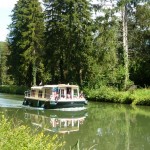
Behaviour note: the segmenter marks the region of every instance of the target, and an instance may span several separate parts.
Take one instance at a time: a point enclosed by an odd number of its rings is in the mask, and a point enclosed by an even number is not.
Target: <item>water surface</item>
[[[26,125],[30,126],[32,129],[43,130],[48,134],[53,135],[56,133],[59,135],[60,140],[66,141],[66,145],[63,149],[67,150],[71,147],[77,149],[78,146],[82,150],[118,150],[149,150],[150,146],[150,106],[144,107],[145,106],[132,107],[129,105],[112,104],[108,103],[90,102],[86,109],[82,110],[72,110],[74,111],[64,109],[62,110],[50,110],[38,109],[27,107],[22,106],[23,96],[12,95],[4,94],[0,94],[0,113],[6,115],[9,119],[14,118],[19,121]]]

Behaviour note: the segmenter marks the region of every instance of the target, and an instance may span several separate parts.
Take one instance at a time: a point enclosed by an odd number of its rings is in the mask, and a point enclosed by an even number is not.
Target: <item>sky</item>
[[[0,7],[0,41],[5,41],[6,39],[6,37],[9,32],[7,28],[8,26],[11,22],[11,17],[10,17],[12,9],[13,9],[18,0],[3,0],[5,1],[1,2]]]

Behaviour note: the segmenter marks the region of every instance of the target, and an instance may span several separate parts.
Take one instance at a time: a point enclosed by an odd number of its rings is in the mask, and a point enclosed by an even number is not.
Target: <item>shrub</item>
[[[18,150],[43,150],[53,150],[61,148],[64,144],[65,143],[59,142],[57,135],[53,136],[54,137],[44,135],[44,132],[36,133],[26,126],[17,124],[14,124],[13,121],[9,121],[3,116],[5,115],[1,115],[0,122],[0,127],[1,125],[0,132],[0,149],[3,150],[13,149]]]
[[[143,105],[150,105],[150,89],[136,89],[132,91],[118,91],[118,90],[111,87],[103,86],[101,88],[97,89],[85,89],[84,91],[86,94],[88,99],[91,100],[104,102],[121,103],[126,104]]]
[[[1,85],[0,88],[0,92],[3,93],[14,94],[18,94],[23,95],[24,94],[24,90],[25,92],[28,88],[24,86],[20,86],[10,85]]]

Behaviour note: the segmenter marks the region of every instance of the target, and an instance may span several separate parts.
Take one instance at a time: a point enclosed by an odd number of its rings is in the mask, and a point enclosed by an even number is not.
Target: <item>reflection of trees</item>
[[[149,107],[139,106],[141,107],[134,107],[127,105],[114,104],[104,103],[90,103],[87,110],[88,111],[88,115],[83,122],[83,124],[80,124],[79,131],[75,132],[70,132],[70,134],[59,134],[59,137],[63,140],[61,141],[66,141],[66,149],[69,149],[70,146],[74,146],[79,140],[79,149],[89,150],[93,146],[92,150],[95,148],[97,150],[110,150],[108,149],[115,150],[142,150],[140,149],[148,150],[150,146],[150,129],[149,131],[150,123],[150,111]],[[7,109],[1,108],[1,112],[8,117],[12,118],[17,119],[23,120],[25,114],[23,110],[19,109]],[[39,115],[39,118],[34,117],[32,118],[34,122],[41,123],[45,128],[53,126],[50,123],[50,117],[51,111],[44,111],[44,114],[40,111],[42,116]],[[25,118],[24,123],[31,125],[31,121]],[[38,114],[38,113],[32,110],[30,114]],[[64,115],[70,115],[70,112]],[[52,132],[48,132],[48,134],[53,134]],[[68,126],[71,122],[67,122]],[[62,116],[62,111],[61,114],[57,114]],[[44,118],[43,115],[47,115]],[[45,125],[48,124],[48,126]]]
[[[130,120],[129,116],[129,112],[127,111],[125,111],[125,119],[126,123],[125,121],[126,125],[126,132],[125,145],[125,149],[128,150],[130,149],[130,123],[129,118]]]
[[[149,131],[150,123],[150,111],[149,107],[145,107],[141,106],[138,107],[134,106],[134,110],[133,108],[131,112],[132,117],[130,117],[130,135],[131,139],[130,144],[130,148],[132,148],[132,146],[135,150],[135,146],[137,149],[141,149],[148,150],[150,146],[150,129]],[[135,118],[133,119],[131,121],[131,118]]]
[[[102,105],[102,107],[100,106],[91,110],[90,111],[89,116],[91,115],[89,122],[89,131],[88,129],[89,134],[88,135],[90,136],[89,139],[93,139],[90,144],[89,146],[94,144],[97,143],[98,143],[97,147],[101,147],[101,149],[110,149],[111,146],[111,149],[120,149],[120,147],[124,148],[125,132],[124,133],[125,127],[125,119],[124,115],[125,111],[123,107],[119,105],[113,105],[105,104],[107,105]],[[92,134],[93,133],[95,134]]]
[[[122,150],[138,149],[142,149],[143,144],[145,148],[148,148],[150,141],[150,133],[149,131],[150,121],[147,125],[146,124],[147,120],[150,116],[150,111],[139,110],[132,107],[128,105],[105,104],[101,104],[95,105],[93,102],[88,110],[88,115],[87,119],[84,124],[79,130],[83,132],[81,133],[80,131],[80,139],[79,137],[80,144],[80,148],[83,149],[89,148],[95,145],[95,147],[94,148],[102,150],[106,150],[111,148],[113,150],[117,150],[124,149]]]

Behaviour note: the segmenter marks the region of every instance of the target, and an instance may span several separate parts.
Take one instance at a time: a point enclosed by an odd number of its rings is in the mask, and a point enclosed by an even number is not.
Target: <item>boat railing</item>
[[[29,90],[30,91],[26,91],[24,92],[25,96],[26,97],[30,97],[31,95],[31,91]]]
[[[42,93],[38,93],[36,96],[35,92],[34,92],[30,90],[24,92],[26,98],[27,97],[33,97],[42,98],[42,97],[46,99],[50,99],[51,95],[52,94],[45,94],[43,95]]]

